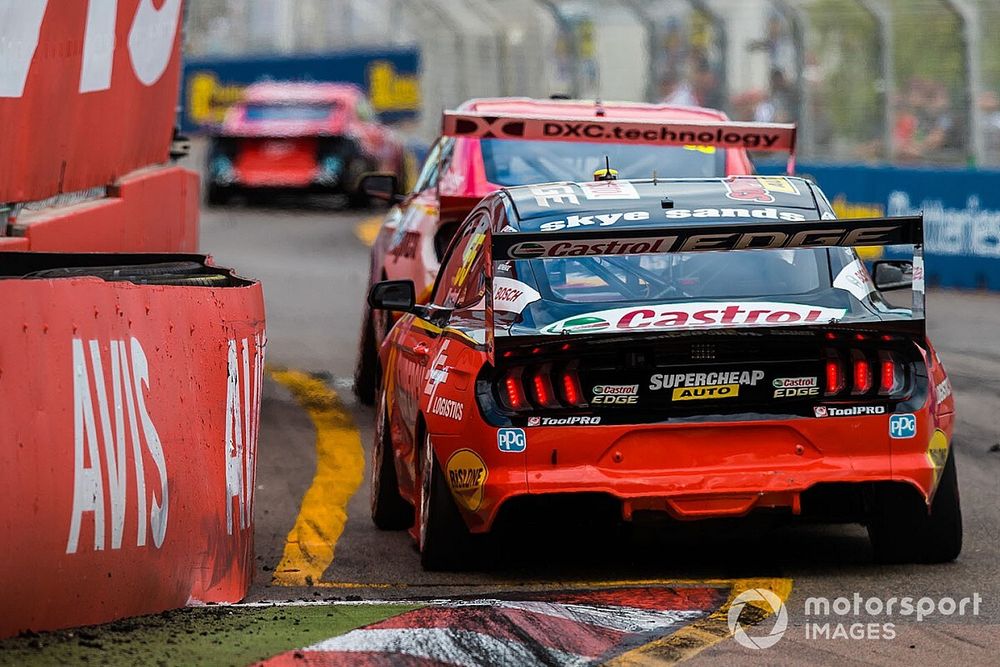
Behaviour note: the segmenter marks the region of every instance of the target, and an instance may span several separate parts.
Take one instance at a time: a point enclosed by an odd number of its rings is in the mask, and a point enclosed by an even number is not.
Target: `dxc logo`
[[[526,435],[524,430],[520,428],[500,428],[497,433],[497,437],[498,449],[503,452],[512,453],[519,453],[525,451],[526,447]]]
[[[473,136],[485,138],[503,138],[522,137],[525,133],[525,122],[506,118],[490,117],[462,116],[454,118],[453,134],[457,136]]]
[[[889,431],[891,437],[896,439],[911,438],[916,435],[916,422],[915,415],[911,414],[896,414],[890,416]]]

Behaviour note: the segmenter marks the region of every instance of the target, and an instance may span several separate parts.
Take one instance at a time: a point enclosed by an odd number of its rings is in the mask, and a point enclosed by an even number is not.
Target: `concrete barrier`
[[[236,602],[246,595],[253,573],[253,499],[260,397],[265,345],[264,311],[261,285],[209,268],[188,277],[138,276],[134,280],[182,283],[226,283],[216,287],[118,282],[50,271],[65,266],[123,265],[135,273],[134,264],[204,262],[204,257],[186,255],[58,255],[9,252],[0,263],[0,300],[5,306],[0,325],[0,401],[4,417],[0,435],[0,563],[0,638],[17,633],[91,624],[183,606],[191,601]],[[49,269],[45,278],[21,277]],[[137,273],[158,272],[143,265]]]

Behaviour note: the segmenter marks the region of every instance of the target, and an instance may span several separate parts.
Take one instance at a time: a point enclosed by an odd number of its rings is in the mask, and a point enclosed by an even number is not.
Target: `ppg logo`
[[[889,429],[891,437],[896,439],[911,438],[916,435],[916,422],[915,415],[911,414],[895,414],[890,417]]]
[[[497,439],[498,449],[503,452],[512,453],[519,453],[525,451],[526,447],[526,438],[525,431],[520,428],[502,428],[497,430]]]

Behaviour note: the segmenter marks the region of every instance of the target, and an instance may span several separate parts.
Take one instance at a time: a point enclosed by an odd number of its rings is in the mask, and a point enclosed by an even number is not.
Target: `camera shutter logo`
[[[744,591],[734,598],[727,615],[728,626],[736,642],[747,648],[754,649],[763,649],[771,647],[783,637],[788,625],[788,616],[786,608],[779,597],[769,589],[756,588]],[[740,614],[749,603],[764,603],[755,605],[760,608],[769,608],[775,619],[774,623],[769,632],[752,625],[745,629],[740,622]],[[755,634],[749,634],[748,629]]]

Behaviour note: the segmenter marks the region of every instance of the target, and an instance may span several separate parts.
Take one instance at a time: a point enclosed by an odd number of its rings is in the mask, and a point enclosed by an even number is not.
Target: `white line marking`
[[[501,639],[485,634],[470,631],[438,628],[408,628],[404,629],[359,629],[305,648],[304,651],[336,652],[377,652],[408,655],[420,658],[435,660],[465,667],[478,667],[486,663],[503,665],[538,666],[557,664],[566,666],[587,664],[593,659],[536,645],[531,649],[521,642]]]

